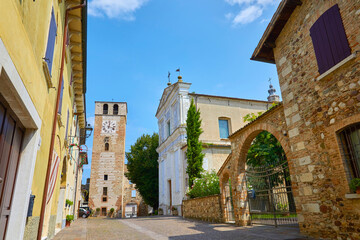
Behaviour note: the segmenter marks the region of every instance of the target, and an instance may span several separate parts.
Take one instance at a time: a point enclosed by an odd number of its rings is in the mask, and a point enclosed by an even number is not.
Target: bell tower
[[[115,213],[121,214],[122,210],[124,189],[124,172],[126,124],[127,118],[127,102],[97,102],[95,104],[95,116],[94,131],[91,170],[89,197],[89,207],[95,210],[99,208],[100,212],[95,213],[98,215],[106,216],[109,212],[111,208],[115,208]]]

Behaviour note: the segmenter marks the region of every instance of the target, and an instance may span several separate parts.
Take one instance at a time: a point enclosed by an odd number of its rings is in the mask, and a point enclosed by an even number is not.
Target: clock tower
[[[95,104],[95,118],[93,144],[91,167],[90,188],[89,191],[89,207],[95,210],[99,208],[100,212],[95,213],[98,215],[106,216],[109,212],[111,208],[114,208],[116,214],[121,214],[122,210],[124,190],[124,172],[126,124],[127,118],[127,104],[124,102],[97,102]]]

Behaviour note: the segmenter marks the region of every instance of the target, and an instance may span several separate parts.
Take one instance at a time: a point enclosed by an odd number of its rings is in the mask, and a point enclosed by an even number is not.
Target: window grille
[[[103,187],[103,195],[106,196],[107,196],[107,187]]]
[[[342,149],[342,153],[344,160],[345,158],[346,168],[347,174],[349,175],[350,179],[356,178],[360,178],[360,123],[357,123],[346,128],[339,133],[340,142]]]

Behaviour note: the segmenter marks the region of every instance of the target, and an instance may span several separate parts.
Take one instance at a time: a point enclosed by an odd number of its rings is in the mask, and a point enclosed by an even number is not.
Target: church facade
[[[172,209],[176,209],[181,214],[182,201],[185,197],[186,191],[188,187],[188,177],[186,173],[187,162],[186,155],[187,142],[186,141],[186,126],[187,112],[190,105],[191,99],[193,99],[197,109],[200,109],[203,133],[200,138],[203,144],[203,152],[205,155],[203,163],[203,169],[207,171],[213,170],[218,171],[230,153],[231,151],[231,144],[228,138],[230,134],[245,125],[243,118],[248,113],[264,112],[271,107],[271,102],[255,100],[216,96],[201,94],[189,93],[191,83],[183,82],[180,75],[177,82],[169,85],[164,91],[157,110],[156,116],[158,120],[159,134],[159,147],[156,149],[159,154],[159,207],[165,215],[172,214]]]

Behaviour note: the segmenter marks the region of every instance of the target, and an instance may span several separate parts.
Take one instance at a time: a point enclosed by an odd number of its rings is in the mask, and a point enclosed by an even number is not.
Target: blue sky
[[[183,81],[192,83],[190,91],[205,94],[264,100],[268,97],[268,77],[272,78],[272,82],[280,96],[280,92],[275,65],[251,61],[250,58],[278,5],[279,0],[91,0],[89,4],[88,29],[87,76],[87,121],[93,123],[95,101],[124,101],[128,103],[128,115],[126,143],[126,151],[144,133],[151,134],[158,131],[155,115],[163,90],[167,85],[169,70],[171,74],[171,81],[176,82],[178,74],[174,71],[180,66]],[[90,164],[84,167],[83,184],[90,176]],[[86,141],[89,148],[89,159],[91,163],[92,137]]]

